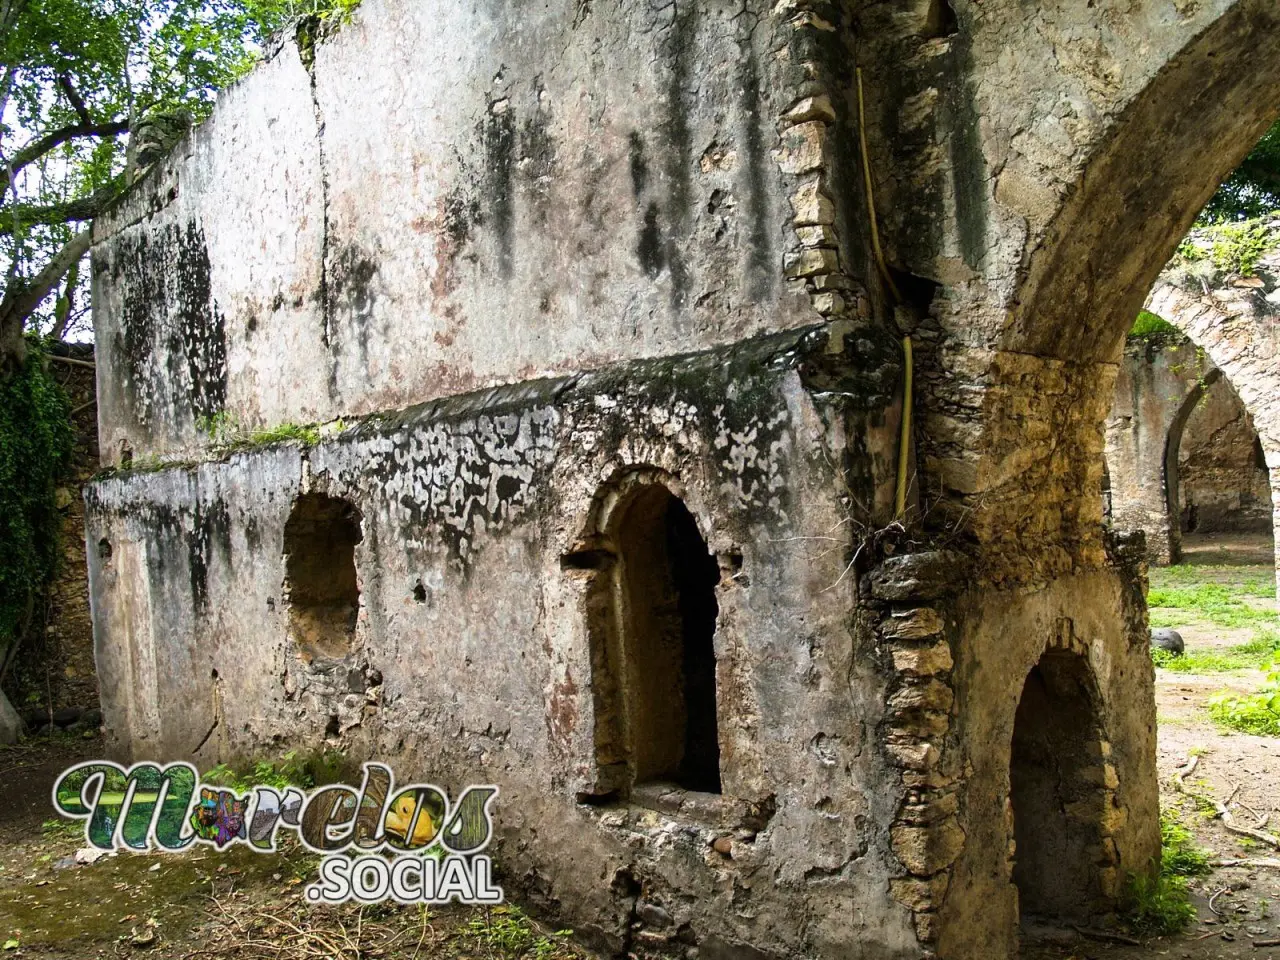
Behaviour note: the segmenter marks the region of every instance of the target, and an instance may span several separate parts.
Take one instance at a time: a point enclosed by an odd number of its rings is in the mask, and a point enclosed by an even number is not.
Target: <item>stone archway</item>
[[[1261,258],[1248,278],[1175,257],[1156,281],[1147,300],[1147,308],[1167,320],[1193,340],[1233,385],[1257,432],[1267,469],[1274,475],[1280,464],[1280,293],[1280,249],[1273,249]],[[1272,481],[1273,529],[1280,528],[1280,485]],[[1269,224],[1267,229],[1280,247],[1280,222]],[[1276,588],[1280,596],[1280,569]]]
[[[1097,895],[1113,905],[1125,874],[1147,871],[1159,850],[1153,670],[1147,648],[1144,570],[1138,543],[1107,536],[1102,521],[1103,425],[1111,405],[1121,345],[1159,273],[1209,197],[1280,113],[1280,10],[1265,0],[1216,0],[1174,17],[1167,5],[1141,1],[1097,19],[1083,0],[1041,7],[959,1],[953,38],[902,37],[901,22],[883,21],[885,40],[867,42],[880,58],[868,102],[884,104],[875,132],[880,138],[877,205],[886,210],[886,260],[913,278],[902,314],[916,347],[923,526],[949,545],[961,542],[967,555],[957,598],[931,599],[954,629],[956,727],[939,748],[945,773],[912,776],[903,808],[913,813],[958,792],[963,849],[948,864],[945,891],[930,901],[940,958],[1004,955],[1019,914],[1005,853],[1016,826],[996,815],[1007,795],[1009,766],[990,757],[993,733],[1008,734],[1027,672],[1043,653],[1043,628],[1054,618],[1071,623],[1098,675],[1118,786],[1106,848],[1111,865],[1098,871]],[[1009,730],[990,703],[1009,709]],[[1161,482],[1158,513],[1167,510]],[[1156,464],[1163,469],[1163,431]]]
[[[1073,649],[1050,648],[1028,674],[1016,710],[1010,752],[1010,797],[1015,839],[1012,879],[1018,890],[1021,918],[1057,922],[1086,922],[1102,901],[1102,873],[1113,865],[1105,837],[1106,812],[1114,807],[1114,789],[1109,786],[1104,752],[1109,746],[1101,725],[1101,701],[1086,659]]]

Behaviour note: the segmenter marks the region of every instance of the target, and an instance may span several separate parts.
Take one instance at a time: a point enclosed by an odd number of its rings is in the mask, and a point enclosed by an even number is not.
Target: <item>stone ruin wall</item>
[[[1135,339],[1127,344],[1117,378],[1113,406],[1106,422],[1106,461],[1109,487],[1109,523],[1119,530],[1143,530],[1149,561],[1162,565],[1179,562],[1181,527],[1177,521],[1179,511],[1172,509],[1166,480],[1171,433],[1183,436],[1186,424],[1212,384],[1221,380],[1221,373],[1198,347],[1186,340]]]
[[[1221,0],[1176,8],[1151,0],[1103,16],[1086,0],[1036,11],[1011,3],[838,4],[806,0],[729,11],[713,3],[645,10],[568,3],[514,16],[483,4],[467,16],[369,0],[350,29],[312,46],[285,44],[95,236],[102,337],[123,376],[103,396],[106,462],[136,467],[101,484],[89,502],[110,549],[92,554],[101,637],[120,637],[139,622],[222,620],[171,643],[100,641],[122,678],[121,738],[145,746],[178,665],[224,650],[283,659],[268,677],[192,672],[191,702],[210,704],[189,731],[219,753],[302,729],[440,764],[459,775],[490,768],[531,805],[504,847],[520,890],[612,944],[677,955],[695,939],[703,956],[1006,956],[1015,948],[1019,898],[1054,908],[1065,894],[1025,874],[1015,886],[1019,824],[1061,822],[1012,805],[1012,791],[1050,737],[1019,735],[1028,682],[1077,691],[1090,707],[1071,737],[1074,909],[1105,913],[1121,879],[1159,851],[1141,538],[1105,537],[1097,494],[1119,345],[1146,289],[1212,187],[1270,122],[1258,91],[1280,88],[1275,9],[1265,0]],[[725,794],[795,774],[744,821],[697,833],[705,812],[578,804],[595,705],[586,685],[588,609],[566,616],[545,595],[571,582],[589,605],[591,502],[626,464],[670,474],[726,571],[734,568],[807,611],[744,635],[757,645],[729,660],[760,696],[770,682],[784,693],[772,713],[733,696]],[[697,349],[728,359],[762,336],[823,326],[826,334],[772,371],[761,396],[789,397],[780,423],[794,446],[778,476],[817,493],[760,535],[723,499],[742,463],[719,453],[714,409],[673,388],[648,413],[578,371],[644,360],[626,379],[666,384],[659,357]],[[355,626],[364,654],[395,658],[311,679],[286,642],[285,497],[330,490],[358,501],[365,532],[353,548],[362,598]],[[476,536],[470,574],[449,566],[460,495],[492,474],[421,468],[410,454],[372,491],[358,446],[403,447],[402,424],[472,440],[472,417],[556,410],[551,474],[526,492],[533,508]],[[400,633],[433,597],[418,551],[430,550],[444,589],[503,621],[529,666],[514,690],[453,654],[448,693],[417,709],[459,715],[461,737],[432,742],[384,700],[406,666],[442,662],[423,640]],[[915,343],[919,524],[895,532],[886,524],[897,376],[895,343],[907,331]],[[369,416],[349,432],[333,429],[305,455],[293,446],[209,456],[208,419],[222,415],[238,429]],[[776,558],[846,517],[849,475],[874,520],[827,557]],[[568,440],[598,417],[638,424],[608,468]],[[681,402],[699,411],[667,448],[643,438]],[[878,279],[862,177],[873,183],[890,277]],[[869,167],[860,165],[854,63],[864,66]],[[261,588],[230,617],[207,598],[252,579]],[[836,863],[818,859],[809,839],[838,832]],[[820,722],[823,738],[797,749],[798,718]],[[410,537],[388,515],[422,509],[425,523]],[[374,414],[473,392],[379,424]],[[716,592],[724,617],[746,609],[731,585]],[[851,413],[823,414],[828,396],[852,394]],[[800,616],[826,639],[796,644]],[[530,379],[565,387],[552,403]],[[261,701],[266,719],[230,715]],[[382,487],[418,493],[393,505]],[[154,504],[185,504],[173,520]]]
[[[730,344],[763,333],[847,317],[865,325],[873,307],[862,284],[868,255],[857,186],[838,191],[833,180],[852,163],[847,48],[828,23],[715,3],[660,8],[560,3],[536,10],[379,3],[333,36],[283,40],[251,77],[222,94],[218,109],[112,213],[95,223],[94,277],[104,376],[101,417],[105,462],[192,455],[210,443],[210,424],[250,430],[364,415],[493,386]],[[863,339],[868,393],[886,394],[896,381],[896,346]]]
[[[1189,416],[1179,447],[1178,479],[1179,483],[1180,524],[1182,532],[1272,534],[1273,511],[1269,475],[1260,441],[1241,402],[1226,378],[1218,378]]]

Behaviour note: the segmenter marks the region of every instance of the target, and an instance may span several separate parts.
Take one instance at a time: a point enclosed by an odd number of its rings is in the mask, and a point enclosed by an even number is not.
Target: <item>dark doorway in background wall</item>
[[[286,580],[285,589],[289,610],[290,632],[304,658],[340,658],[350,650],[359,604],[359,591],[353,550],[362,538],[360,512],[346,500],[312,492],[297,498],[285,527]]]
[[[1087,662],[1082,655],[1051,649],[1028,674],[1016,713],[1011,753],[1010,786],[1014,820],[1015,856],[1013,873],[1023,919],[1086,922],[1100,895],[1098,879],[1104,852],[1100,830],[1106,807],[1114,798],[1106,782],[1096,698]]]
[[[662,485],[644,485],[630,497],[617,522],[615,540],[619,562],[619,622],[621,637],[622,680],[632,783],[672,781],[688,790],[720,793],[719,752],[717,731],[714,638],[718,610],[715,593],[720,571],[686,506]]]

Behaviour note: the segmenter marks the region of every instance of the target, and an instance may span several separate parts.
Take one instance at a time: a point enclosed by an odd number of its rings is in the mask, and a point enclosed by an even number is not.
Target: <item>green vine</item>
[[[30,337],[28,357],[22,367],[0,379],[0,643],[7,645],[28,630],[37,604],[58,568],[60,517],[56,504],[56,489],[70,462],[72,438],[67,397],[47,368],[39,341]]]

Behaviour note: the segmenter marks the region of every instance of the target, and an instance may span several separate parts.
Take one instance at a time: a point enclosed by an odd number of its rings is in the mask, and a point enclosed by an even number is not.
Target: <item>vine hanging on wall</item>
[[[14,639],[20,641],[32,624],[37,605],[56,572],[60,555],[59,544],[60,518],[56,503],[56,489],[68,466],[71,452],[72,438],[67,397],[50,372],[38,339],[28,338],[28,356],[24,365],[0,379],[0,643],[7,654]]]

